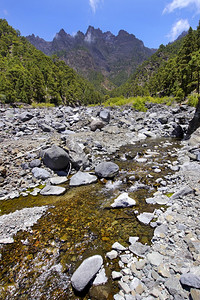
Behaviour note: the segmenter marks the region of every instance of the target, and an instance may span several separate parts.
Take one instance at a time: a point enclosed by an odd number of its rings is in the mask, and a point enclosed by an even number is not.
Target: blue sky
[[[191,26],[194,30],[198,26],[200,15],[200,0],[0,0],[0,18],[5,18],[10,25],[19,30],[25,36],[33,33],[49,41],[51,41],[57,32],[62,28],[69,34],[74,34],[79,30],[85,33],[89,25],[99,28],[103,31],[110,31],[117,36],[119,30],[122,29],[134,34],[137,38],[141,39],[147,47],[156,48],[161,44],[166,44],[176,38],[183,30],[187,30]]]

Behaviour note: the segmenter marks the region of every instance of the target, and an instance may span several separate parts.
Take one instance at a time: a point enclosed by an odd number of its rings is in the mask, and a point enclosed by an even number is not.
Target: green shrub
[[[55,105],[51,103],[39,103],[33,102],[31,106],[33,107],[31,108],[44,108],[47,107],[45,108],[55,107]]]
[[[193,94],[188,96],[188,105],[195,107],[197,106],[198,100],[198,94],[196,93]]]
[[[153,97],[149,96],[143,97],[139,96],[135,97],[125,98],[122,96],[120,97],[116,97],[107,99],[103,104],[104,106],[108,106],[112,107],[114,106],[131,105],[135,110],[142,111],[147,111],[146,103],[153,103],[170,105],[174,102],[174,98],[172,97],[161,97],[163,98],[157,97]]]

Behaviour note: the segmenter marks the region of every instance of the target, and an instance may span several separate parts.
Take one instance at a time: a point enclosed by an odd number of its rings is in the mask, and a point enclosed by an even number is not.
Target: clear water
[[[32,232],[18,232],[14,238],[15,242],[1,247],[0,284],[0,299],[79,299],[72,290],[70,283],[70,278],[74,271],[83,259],[95,254],[103,255],[105,266],[107,261],[105,257],[106,252],[111,251],[111,245],[117,241],[128,247],[128,236],[138,236],[142,243],[150,243],[152,238],[153,230],[150,226],[143,225],[137,219],[134,211],[144,212],[153,212],[158,206],[146,204],[145,198],[150,197],[156,190],[157,186],[155,179],[173,172],[163,163],[175,159],[172,154],[176,154],[176,148],[180,146],[178,141],[171,141],[167,145],[165,140],[149,140],[144,142],[123,147],[109,159],[120,165],[120,172],[114,181],[102,180],[95,184],[72,188],[66,184],[67,190],[64,196],[50,197],[39,196],[35,197],[30,196],[0,202],[1,214],[6,214],[25,207],[49,205],[48,213],[41,218],[32,228]],[[124,191],[129,192],[129,196],[135,199],[137,203],[133,208],[119,209],[110,209],[110,205],[117,196]],[[110,279],[100,292],[103,296],[103,289],[106,290],[107,299],[112,299],[117,290],[117,284]],[[138,163],[134,160],[134,156],[143,157],[145,153],[148,157],[147,163]],[[117,260],[105,270],[108,278],[112,270],[117,270]],[[101,299],[86,295],[82,299]],[[161,173],[155,173],[155,167],[161,168]],[[148,156],[148,149],[157,153]]]

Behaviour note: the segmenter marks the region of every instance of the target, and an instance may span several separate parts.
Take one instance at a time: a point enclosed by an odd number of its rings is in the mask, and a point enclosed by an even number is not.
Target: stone
[[[42,168],[40,168],[36,167],[32,169],[32,173],[34,177],[40,179],[44,180],[49,178],[51,175],[48,171]]]
[[[45,132],[51,132],[52,130],[52,128],[46,124],[44,123],[40,124],[39,123],[39,127]]]
[[[117,258],[118,254],[116,250],[112,250],[112,251],[106,253],[106,257],[107,257],[111,260]]]
[[[130,287],[131,291],[135,290],[139,285],[141,282],[136,276],[130,283]]]
[[[88,173],[84,172],[78,171],[76,174],[71,177],[69,185],[72,186],[78,186],[85,185],[97,182],[98,179],[97,178],[95,175],[92,175]]]
[[[194,193],[194,190],[188,186],[186,186],[182,188],[171,196],[170,198],[171,200],[175,200],[176,199],[187,195],[190,194]]]
[[[125,294],[128,294],[132,291],[131,290],[128,284],[124,282],[120,281],[118,283],[120,288],[124,291]]]
[[[150,246],[144,245],[139,242],[138,242],[134,243],[135,244],[129,246],[129,250],[136,255],[141,257],[145,257],[145,256],[150,249]]]
[[[65,183],[68,179],[66,176],[56,176],[58,177],[54,177],[50,178],[50,183],[53,185],[57,185]]]
[[[171,276],[169,270],[166,266],[161,263],[158,267],[158,274],[165,278],[169,278]]]
[[[41,160],[39,159],[35,159],[29,163],[30,168],[39,167],[41,166]]]
[[[191,288],[193,289],[190,290],[191,294],[191,299],[194,300],[199,300],[200,298],[200,290],[196,289]]]
[[[41,195],[45,196],[56,195],[54,196],[58,195],[61,195],[65,193],[66,189],[67,188],[56,186],[50,185],[46,185],[40,192]]]
[[[188,273],[181,275],[180,281],[182,285],[184,285],[195,288],[200,289],[200,276],[196,275],[192,273]]]
[[[147,256],[148,261],[149,259],[150,264],[154,265],[155,266],[159,266],[163,261],[163,256],[157,252],[151,252],[153,253],[148,253]]]
[[[135,205],[136,205],[136,201],[128,196],[128,193],[125,192],[123,193],[117,197],[111,205],[112,208],[127,207],[131,207]]]
[[[57,122],[53,122],[55,123],[52,123],[52,127],[54,128],[60,133],[64,131],[65,131],[65,125],[61,123]]]
[[[103,121],[109,123],[110,121],[110,111],[108,110],[101,110],[99,116]]]
[[[23,122],[29,121],[30,120],[34,117],[31,113],[27,112],[23,112],[20,116],[19,114],[19,119]]]
[[[184,135],[184,133],[183,129],[180,125],[176,125],[171,134],[172,137],[176,138],[183,139]]]
[[[118,294],[116,294],[112,297],[114,297],[114,300],[124,300],[126,299],[122,296]]]
[[[142,223],[146,225],[148,225],[154,217],[154,213],[149,213],[145,212],[137,216],[137,219]]]
[[[70,159],[68,153],[64,150],[56,145],[52,145],[52,147],[44,151],[43,157],[43,161],[46,166],[53,170],[63,170],[69,168],[70,163]]]
[[[108,279],[105,272],[105,268],[102,268],[97,274],[95,280],[93,281],[93,285],[100,285],[105,284],[108,280]]]
[[[88,157],[84,151],[84,146],[82,145],[70,138],[69,137],[66,141],[66,145],[69,150],[69,154],[70,160],[72,164],[73,167],[77,170],[81,169],[79,168],[84,168],[84,169],[89,166],[89,162]]]
[[[125,251],[128,249],[120,244],[121,243],[116,242],[112,245],[112,249],[119,251]]]
[[[119,272],[113,271],[111,275],[113,280],[116,280],[121,278],[122,276],[123,275]]]
[[[154,237],[157,237],[161,238],[165,237],[168,231],[168,227],[167,226],[163,224],[164,225],[161,225],[155,228],[154,233]]]
[[[172,296],[174,296],[180,293],[182,289],[181,285],[178,278],[174,276],[171,277],[164,282],[166,283],[164,283],[166,288]]]
[[[133,244],[139,240],[139,237],[129,237],[129,243],[132,244]]]
[[[95,167],[95,173],[98,177],[103,178],[112,178],[116,176],[118,174],[119,170],[119,166],[116,164],[112,162],[103,162],[101,163]]]
[[[73,274],[71,279],[71,283],[74,289],[79,292],[83,291],[87,286],[90,282],[96,275],[100,269],[103,263],[103,260],[101,256],[99,255],[95,255],[93,256],[88,258],[84,260],[81,264]]]
[[[100,119],[95,119],[93,120],[92,121],[90,125],[91,132],[92,131],[96,131],[97,129],[101,129],[107,124]]]

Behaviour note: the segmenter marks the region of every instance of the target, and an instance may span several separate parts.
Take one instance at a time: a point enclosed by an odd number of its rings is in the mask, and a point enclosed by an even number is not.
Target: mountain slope
[[[15,102],[24,102],[28,103],[37,102],[44,102],[58,104],[73,104],[80,103],[85,104],[98,102],[101,98],[100,94],[96,92],[91,84],[81,77],[72,69],[63,62],[54,57],[50,58],[37,49],[9,25],[6,20],[0,19],[0,93],[0,100],[10,103]]]
[[[172,96],[181,101],[192,92],[199,92],[200,74],[200,24],[195,31],[191,28],[190,28],[187,35],[183,34],[183,37],[178,38],[174,43],[171,43],[166,46],[161,45],[159,49],[145,62],[141,65],[125,84],[111,92],[111,96],[117,96],[122,95],[126,97],[137,96]]]
[[[130,34],[123,30],[119,31],[117,36],[113,35],[110,31],[104,33],[99,29],[90,26],[85,34],[79,31],[75,36],[68,35],[62,28],[56,35],[52,42],[47,42],[40,38],[33,35],[27,37],[28,40],[38,49],[49,55],[55,54],[82,75],[91,80],[99,78],[100,83],[111,90],[114,85],[118,86],[127,80],[130,75],[134,72],[139,64],[140,64],[155,52],[155,49],[150,49],[144,46],[143,42],[138,39],[132,34]],[[107,81],[107,85],[105,80],[105,78]]]

